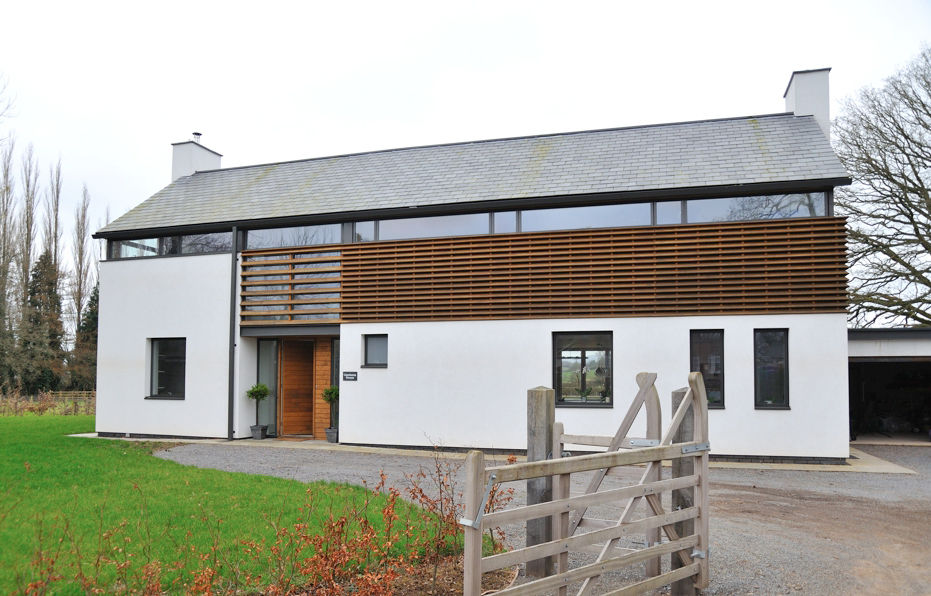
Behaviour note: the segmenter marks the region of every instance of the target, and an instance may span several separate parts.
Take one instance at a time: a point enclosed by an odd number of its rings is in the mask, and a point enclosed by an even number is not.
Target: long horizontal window
[[[600,228],[817,217],[830,213],[830,196],[824,192],[814,192],[738,197],[697,199],[538,209],[346,222],[346,237],[341,223],[249,230],[245,232],[244,249],[271,249],[316,245],[458,236]],[[230,251],[231,245],[231,232],[110,241],[108,255],[112,259],[184,254],[201,254]]]
[[[778,219],[825,216],[826,210],[825,193],[820,192],[725,198],[686,200],[686,222],[693,223]]]
[[[469,214],[384,220],[380,221],[378,227],[378,240],[392,240],[452,236],[476,235],[489,233],[489,213]]]
[[[231,251],[232,232],[222,232],[220,233],[196,234],[189,235],[110,241],[108,249],[108,258],[115,259],[194,254],[208,254]]]
[[[577,229],[640,226],[651,225],[651,203],[635,203],[629,204],[576,207],[532,210],[522,211],[520,221],[521,231],[526,232],[566,229]]]
[[[341,243],[341,224],[326,224],[321,225],[253,230],[247,232],[245,245],[247,249],[265,249]]]

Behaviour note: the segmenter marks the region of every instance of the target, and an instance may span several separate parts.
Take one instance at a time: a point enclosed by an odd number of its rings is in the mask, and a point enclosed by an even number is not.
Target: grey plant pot
[[[251,425],[250,428],[252,435],[253,439],[267,439],[267,425]]]
[[[338,443],[338,428],[326,428],[325,430],[327,441],[331,443]]]

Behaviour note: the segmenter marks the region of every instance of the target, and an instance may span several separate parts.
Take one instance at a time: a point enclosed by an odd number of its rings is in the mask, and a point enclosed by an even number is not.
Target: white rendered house
[[[714,454],[828,458],[848,457],[845,221],[832,215],[833,188],[851,182],[827,141],[828,70],[795,72],[786,91],[787,113],[408,148],[221,170],[219,155],[195,141],[176,144],[172,184],[96,233],[108,241],[108,259],[101,264],[97,429],[99,433],[244,438],[257,414],[244,392],[258,380],[274,390],[258,414],[275,434],[322,437],[330,415],[321,393],[330,384],[340,385],[340,441],[347,443],[524,449],[527,388],[544,385],[556,388],[557,418],[576,434],[613,434],[635,392],[635,373],[655,371],[664,404],[692,369],[703,371],[709,391],[711,446]]]

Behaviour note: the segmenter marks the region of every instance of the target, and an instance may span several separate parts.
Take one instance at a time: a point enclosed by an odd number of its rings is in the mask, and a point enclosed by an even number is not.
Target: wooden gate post
[[[482,529],[480,525],[476,527],[464,526],[463,596],[479,596],[481,592]],[[465,518],[470,521],[476,520],[484,504],[484,458],[482,452],[474,450],[468,453],[465,464],[466,470]]]
[[[662,438],[661,405],[657,391],[653,390],[645,399],[644,404],[646,411],[646,439],[654,440],[658,446]],[[661,557],[657,556],[648,560],[645,565],[646,577],[658,577],[661,572]],[[651,547],[661,542],[661,528],[652,528],[645,533],[647,546]],[[644,482],[654,482],[662,479],[662,462],[658,460],[651,473],[644,478]],[[662,493],[658,493],[657,497],[662,498]]]
[[[672,511],[690,508],[694,502],[693,487],[672,490]],[[693,416],[686,414],[673,438],[673,443],[682,443],[692,441],[694,436]],[[676,478],[693,475],[694,471],[694,458],[688,457],[672,459],[672,477]],[[695,594],[693,578],[689,577],[671,584],[671,596],[691,596]],[[682,522],[677,522],[674,526],[679,536],[688,536],[694,534],[694,521],[690,519]],[[689,391],[685,388],[672,391],[672,413],[676,412]],[[672,571],[683,566],[676,553],[671,553],[670,558]]]
[[[553,389],[542,387],[537,387],[527,391],[527,461],[543,461],[550,458],[553,441],[553,428],[555,421],[555,393]],[[552,517],[548,516],[543,518],[528,520],[526,530],[526,546],[532,546],[552,540]],[[545,477],[527,480],[527,505],[552,501],[553,485],[552,477]],[[526,566],[526,577],[539,578],[554,574],[555,557],[548,557],[528,562]]]
[[[709,583],[709,487],[708,482],[709,450],[702,450],[694,460],[694,465],[698,468],[699,482],[695,488],[694,499],[699,509],[699,514],[695,521],[699,542],[696,548],[701,554],[699,573],[695,580],[695,586],[699,589],[706,589]],[[693,400],[692,404],[694,431],[694,440],[703,443],[709,443],[707,399],[706,389],[701,372],[690,372],[689,377],[689,386],[691,390]]]

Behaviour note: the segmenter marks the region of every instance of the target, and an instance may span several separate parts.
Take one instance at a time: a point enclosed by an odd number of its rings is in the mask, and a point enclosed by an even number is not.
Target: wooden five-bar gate
[[[567,435],[559,422],[552,427],[552,458],[485,469],[482,452],[471,451],[466,461],[467,484],[465,517],[461,522],[465,529],[464,596],[480,595],[482,573],[521,564],[545,561],[543,577],[505,589],[497,594],[522,595],[551,593],[566,594],[572,585],[579,595],[592,594],[600,576],[644,562],[645,578],[621,587],[606,587],[605,594],[638,594],[672,583],[674,594],[690,593],[708,586],[708,452],[707,399],[701,373],[690,373],[687,388],[673,393],[674,413],[665,434],[661,432],[660,406],[653,373],[637,374],[639,390],[614,437]],[[552,537],[505,553],[482,556],[482,531],[508,524],[523,523],[548,517],[552,522]],[[535,503],[528,497],[528,505],[485,514],[485,500],[493,484],[548,478],[553,478],[552,500]],[[612,476],[616,467],[645,464],[639,483],[619,488],[602,488],[605,477]],[[621,512],[616,520],[595,519],[587,514],[590,506],[619,505]],[[565,444],[607,447],[604,453],[563,457]],[[595,472],[583,494],[570,495],[571,474]],[[597,553],[596,561],[569,569],[569,551],[593,551]],[[628,433],[641,408],[646,412],[647,437],[629,438]],[[672,478],[662,479],[662,460],[672,460]],[[670,511],[663,504],[663,492],[672,491]],[[644,536],[643,548],[630,548],[636,536]],[[662,572],[661,557],[670,555],[669,570]]]

